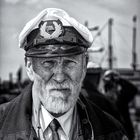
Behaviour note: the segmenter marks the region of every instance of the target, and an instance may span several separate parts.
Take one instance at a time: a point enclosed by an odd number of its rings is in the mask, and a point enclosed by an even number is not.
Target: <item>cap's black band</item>
[[[86,52],[87,49],[83,47],[79,46],[68,46],[70,45],[65,46],[61,45],[63,46],[59,45],[51,45],[51,47],[49,47],[50,45],[47,46],[47,45],[44,46],[48,49],[46,49],[43,47],[44,48],[43,50],[41,46],[40,48],[41,48],[40,50],[38,46],[38,48],[34,48],[30,49],[27,51],[26,52],[25,56],[32,57],[56,57],[67,56],[80,54]]]

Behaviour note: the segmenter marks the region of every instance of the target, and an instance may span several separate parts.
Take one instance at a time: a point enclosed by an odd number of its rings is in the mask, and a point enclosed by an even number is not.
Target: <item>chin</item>
[[[56,114],[63,114],[68,111],[74,106],[76,102],[74,98],[71,98],[65,99],[61,97],[57,97],[51,96],[49,98],[45,98],[47,99],[43,102],[44,107],[50,112]]]

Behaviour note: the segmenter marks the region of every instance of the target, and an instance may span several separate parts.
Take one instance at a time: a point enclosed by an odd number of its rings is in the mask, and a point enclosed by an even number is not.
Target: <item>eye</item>
[[[64,66],[68,68],[72,68],[72,67],[76,66],[77,63],[75,61],[69,60],[65,60],[64,65]]]
[[[50,61],[46,60],[48,61],[43,61],[42,63],[43,67],[48,68],[49,68],[49,69],[53,67],[55,63],[54,61]]]

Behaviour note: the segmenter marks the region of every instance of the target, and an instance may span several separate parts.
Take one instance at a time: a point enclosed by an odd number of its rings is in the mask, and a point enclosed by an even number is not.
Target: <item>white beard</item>
[[[78,83],[70,84],[66,84],[61,87],[66,88],[70,88],[70,92],[64,93],[63,93],[59,91],[55,91],[51,92],[51,89],[55,88],[59,86],[60,87],[59,85],[55,85],[53,82],[53,84],[49,84],[45,85],[44,81],[37,76],[39,79],[35,80],[37,81],[33,83],[36,88],[40,101],[43,105],[45,109],[52,113],[58,114],[58,113],[62,114],[66,112],[73,107],[76,103],[77,99],[78,99],[81,88],[82,82]]]
[[[46,109],[50,112],[58,114],[59,113],[64,113],[68,111],[72,106],[73,105],[75,105],[76,100],[72,99],[68,99],[68,101],[65,100],[59,97],[55,97],[51,96],[50,97],[46,97],[46,99],[45,99],[43,104]]]

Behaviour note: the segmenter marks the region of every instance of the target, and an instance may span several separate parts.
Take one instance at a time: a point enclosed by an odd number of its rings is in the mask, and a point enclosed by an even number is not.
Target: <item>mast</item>
[[[113,20],[111,17],[108,21],[108,53],[109,57],[108,60],[109,69],[112,69],[113,67],[113,54],[112,41],[112,28]]]
[[[136,15],[132,17],[134,18],[132,19],[133,21],[133,29],[132,42],[132,67],[135,72],[137,68],[137,60],[136,47],[136,29],[137,31],[136,27],[137,17]]]

